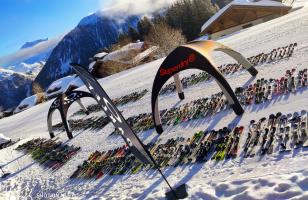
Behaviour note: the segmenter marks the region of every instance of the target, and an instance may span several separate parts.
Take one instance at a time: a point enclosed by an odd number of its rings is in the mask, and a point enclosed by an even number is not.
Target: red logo
[[[174,66],[170,67],[167,69],[165,69],[161,68],[160,71],[160,76],[170,75],[183,69],[188,67],[190,63],[192,63],[196,60],[196,56],[193,52],[192,54],[188,56],[185,60],[183,60],[178,64]]]

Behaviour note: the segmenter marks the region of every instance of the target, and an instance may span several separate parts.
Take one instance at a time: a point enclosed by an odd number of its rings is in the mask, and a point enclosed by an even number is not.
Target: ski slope
[[[69,144],[83,147],[82,151],[60,169],[54,172],[44,169],[32,160],[30,156],[14,150],[17,146],[32,138],[43,137],[49,138],[47,127],[47,113],[52,101],[38,105],[16,115],[0,120],[0,133],[13,139],[23,139],[13,146],[0,150],[0,162],[4,170],[13,173],[8,178],[0,181],[0,199],[156,199],[164,199],[164,193],[168,190],[167,186],[156,171],[151,170],[133,175],[115,176],[108,176],[96,181],[73,181],[68,179],[76,169],[92,152],[112,149],[125,143],[120,139],[107,136],[115,129],[111,124],[96,132],[88,130],[73,133],[75,138],[68,141],[64,132],[57,135],[61,140]],[[243,159],[239,157],[233,160],[218,162],[209,161],[205,163],[175,167],[165,168],[164,173],[168,178],[172,185],[180,184],[186,182],[188,186],[189,199],[230,199],[234,200],[265,199],[308,199],[308,149],[300,149],[289,153],[266,155],[267,156]],[[259,73],[255,79],[251,78],[248,72],[243,71],[227,77],[233,88],[253,83],[258,78],[277,78],[283,76],[286,70],[292,68],[303,69],[308,67],[308,1],[295,2],[304,7],[282,17],[250,28],[237,34],[225,38],[219,41],[248,57],[296,42],[297,46],[292,57],[274,63],[258,66]],[[259,105],[246,106],[244,116],[238,117],[230,110],[222,112],[212,117],[193,121],[173,127],[165,127],[164,133],[158,136],[154,129],[138,134],[145,143],[161,138],[164,142],[169,138],[178,136],[191,137],[196,131],[208,129],[219,129],[231,123],[245,126],[244,135],[241,139],[241,146],[245,141],[249,120],[257,120],[272,113],[281,112],[285,114],[308,109],[308,91],[304,90],[294,94],[290,94]],[[99,81],[112,99],[136,91],[147,89],[151,91],[155,74],[163,59],[155,61],[111,76]],[[209,96],[220,91],[218,85],[212,81],[190,87],[185,90],[186,99],[180,103],[176,93],[159,97],[160,109],[168,108],[188,102],[194,99]],[[126,118],[140,113],[150,112],[150,92],[139,101],[119,107]],[[215,55],[214,59],[218,65],[232,62],[232,60],[220,54]],[[190,70],[181,74],[182,77],[199,71]],[[73,105],[69,113],[73,113],[80,109]],[[90,99],[85,99],[85,104],[95,103]],[[60,121],[60,116],[56,115],[55,123]]]

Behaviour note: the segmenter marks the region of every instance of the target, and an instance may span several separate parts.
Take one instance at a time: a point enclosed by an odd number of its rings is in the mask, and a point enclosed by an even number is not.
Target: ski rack
[[[158,70],[153,83],[151,102],[153,122],[156,130],[160,135],[163,131],[162,124],[158,104],[158,100],[159,92],[167,81],[173,76],[178,95],[181,100],[185,98],[181,81],[179,75],[180,72],[188,69],[198,69],[206,72],[214,78],[226,97],[229,104],[237,115],[242,115],[244,111],[231,87],[223,75],[215,65],[211,58],[211,53],[214,51],[220,51],[228,55],[233,58],[241,64],[252,76],[256,76],[258,72],[246,58],[239,53],[232,49],[217,42],[208,40],[210,41],[194,41],[178,47],[168,55]]]

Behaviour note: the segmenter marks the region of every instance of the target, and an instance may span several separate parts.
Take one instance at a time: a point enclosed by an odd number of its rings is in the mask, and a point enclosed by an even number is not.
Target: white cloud
[[[61,36],[42,42],[32,47],[18,50],[17,52],[4,56],[0,57],[0,66],[6,66],[17,63],[21,62],[39,54],[48,50],[55,47],[58,43],[63,37],[65,35],[61,35]]]
[[[178,0],[111,0],[109,4],[106,5],[106,3],[102,4],[104,8],[104,12],[106,12],[110,15],[138,15],[150,13],[158,10],[164,8]]]

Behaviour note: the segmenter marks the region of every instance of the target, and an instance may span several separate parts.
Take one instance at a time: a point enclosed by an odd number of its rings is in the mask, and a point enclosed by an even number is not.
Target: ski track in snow
[[[81,146],[82,150],[60,169],[54,172],[44,169],[32,160],[29,156],[14,150],[19,144],[36,137],[49,137],[47,130],[47,113],[52,101],[48,101],[11,117],[0,120],[0,132],[12,138],[21,138],[21,142],[0,151],[0,163],[4,164],[4,170],[11,172],[11,176],[4,180],[0,180],[0,199],[145,199],[164,199],[164,194],[168,188],[156,171],[152,170],[128,176],[108,176],[95,181],[83,181],[69,180],[69,176],[76,170],[77,166],[87,159],[91,152],[112,149],[124,143],[120,138],[107,137],[114,129],[111,124],[96,132],[89,130],[74,132],[74,139],[68,141],[64,132],[57,135],[63,141],[72,145]],[[286,153],[243,159],[239,157],[233,160],[218,162],[210,161],[206,163],[165,168],[164,173],[172,184],[180,184],[186,182],[188,185],[189,199],[204,199],[208,200],[221,199],[243,200],[266,199],[308,199],[308,148]],[[283,17],[250,28],[220,41],[242,53],[247,57],[292,43],[297,42],[298,46],[291,58],[256,67],[259,71],[257,78],[283,77],[286,69],[293,67],[299,69],[308,68],[308,5]],[[246,138],[248,122],[252,119],[257,120],[261,118],[280,111],[286,113],[308,109],[308,89],[292,94],[276,98],[269,102],[260,105],[246,106],[245,113],[242,117],[238,117],[230,110],[222,112],[212,117],[181,124],[174,127],[165,127],[165,132],[160,136],[163,140],[178,136],[191,137],[195,131],[208,129],[219,129],[232,122],[245,127],[240,143],[242,148]],[[163,59],[149,63],[100,80],[107,93],[113,98],[144,89],[151,91],[155,74]],[[214,81],[196,85],[185,89],[186,100],[179,102],[176,92],[159,98],[160,109],[169,108],[175,104],[180,105],[195,99],[211,95],[218,92],[219,88]],[[119,107],[126,118],[141,113],[150,112],[150,91],[141,100]],[[245,71],[226,77],[233,88],[255,81]],[[158,137],[154,129],[139,134],[142,140],[146,143]],[[218,64],[229,63],[234,61],[218,53],[214,59]],[[183,72],[181,76],[187,75],[199,71],[192,70]],[[74,104],[69,112],[73,113],[80,108]],[[60,121],[60,116],[55,114],[54,124]],[[86,99],[85,104],[91,104],[94,100]],[[307,1],[300,1],[306,4]]]

